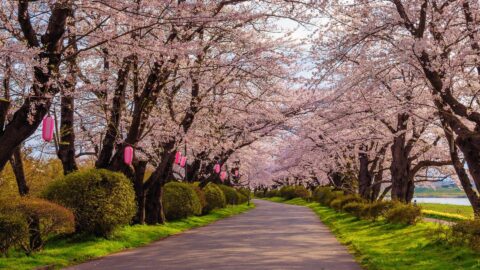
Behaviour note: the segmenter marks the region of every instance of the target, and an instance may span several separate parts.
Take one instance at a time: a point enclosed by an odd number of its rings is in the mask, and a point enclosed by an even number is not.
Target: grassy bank
[[[390,224],[380,221],[375,222],[357,219],[349,214],[336,212],[330,208],[322,206],[317,203],[308,203],[301,199],[294,199],[287,202],[280,198],[272,198],[271,201],[282,202],[309,207],[319,216],[323,223],[327,225],[342,243],[347,245],[355,255],[357,259],[367,270],[410,270],[414,269],[423,270],[468,269],[480,269],[480,256],[467,248],[449,246],[432,240],[428,237],[438,225],[423,222],[413,226],[403,226]]]
[[[207,215],[198,217],[190,217],[186,219],[168,223],[164,225],[151,226],[143,225],[128,226],[117,230],[113,236],[109,239],[101,238],[92,238],[75,241],[71,239],[57,239],[49,241],[44,250],[27,257],[22,252],[12,254],[7,258],[0,258],[0,269],[32,269],[40,266],[53,265],[57,268],[63,267],[103,256],[126,249],[141,246],[166,237],[172,235],[177,234],[189,229],[206,225],[223,218],[244,212],[254,207],[253,203],[249,206],[245,205],[227,206],[226,208],[215,210]]]
[[[435,189],[429,188],[420,187],[415,189],[415,193],[414,193],[416,197],[426,197],[447,198],[466,198],[465,192],[462,190],[458,188],[439,188]]]
[[[456,221],[468,219],[473,219],[473,211],[471,206],[453,205],[441,204],[425,203],[421,203],[422,211],[426,217],[435,218],[450,221]]]

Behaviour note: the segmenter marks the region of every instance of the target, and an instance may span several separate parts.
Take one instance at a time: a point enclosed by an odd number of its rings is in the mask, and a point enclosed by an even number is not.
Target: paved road
[[[130,270],[145,269],[173,270],[184,269],[232,270],[271,269],[279,270],[283,269],[322,270],[357,270],[361,269],[344,247],[338,243],[327,227],[323,225],[310,209],[303,207],[256,200],[256,208],[246,213],[219,221],[211,225],[185,232],[154,243],[147,246],[115,254],[96,260],[69,268],[78,270],[105,269],[126,269]]]

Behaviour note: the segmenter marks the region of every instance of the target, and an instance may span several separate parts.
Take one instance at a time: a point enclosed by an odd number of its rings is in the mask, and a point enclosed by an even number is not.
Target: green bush
[[[268,198],[277,197],[281,196],[280,195],[280,194],[279,190],[275,189],[274,189],[267,191],[264,196]]]
[[[255,197],[260,198],[266,197],[265,194],[267,193],[261,190],[257,190],[259,191],[255,191],[254,194]]]
[[[193,188],[197,195],[202,209],[205,207],[206,207],[207,203],[204,191],[197,185],[195,184],[191,184],[189,185]]]
[[[188,217],[194,215],[200,215],[202,211],[202,208],[200,200],[197,194],[194,189],[190,184],[177,182],[169,182],[164,186],[163,197],[163,202],[165,217],[169,220],[174,220]]]
[[[219,208],[224,208],[226,205],[226,199],[224,194],[221,189],[217,185],[213,183],[210,183],[205,186],[203,190],[204,190],[207,203],[206,207],[203,209],[203,213],[207,213],[214,209]]]
[[[367,206],[369,204],[367,204],[360,202],[349,202],[343,206],[342,210],[355,216],[358,218],[361,218],[364,210]]]
[[[281,188],[279,192],[281,197],[288,200],[290,199],[299,198],[308,199],[311,195],[309,190],[308,190],[303,186],[285,186]]]
[[[238,193],[238,203],[241,204],[246,203],[248,200],[247,196],[246,196],[243,194],[239,192]]]
[[[343,206],[349,203],[353,202],[357,202],[361,203],[365,201],[357,195],[353,194],[349,195],[345,195],[337,196],[332,202],[331,200],[330,206],[337,211],[341,211],[343,208]]]
[[[0,254],[6,255],[7,252],[11,247],[20,246],[27,241],[28,237],[28,225],[26,219],[24,215],[20,213],[11,211],[13,212],[7,213],[0,213]]]
[[[16,207],[24,216],[29,224],[34,221],[34,217],[38,222],[39,226],[29,226],[31,235],[35,235],[37,238],[35,248],[25,244],[24,248],[28,253],[34,250],[42,249],[44,243],[43,241],[49,236],[66,233],[73,233],[75,228],[75,220],[72,211],[60,205],[44,200],[36,198],[27,198],[20,200]]]
[[[477,252],[480,251],[480,220],[467,220],[465,221],[460,221],[456,223],[451,227],[449,240],[457,245],[466,245],[470,247]]]
[[[384,215],[386,220],[391,223],[395,223],[408,225],[412,225],[416,224],[416,222],[420,220],[422,215],[421,212],[421,208],[417,206],[395,202],[394,206],[387,210]]]
[[[378,218],[379,217],[384,215],[388,210],[392,208],[395,204],[393,201],[377,201],[366,205],[362,214],[362,218],[373,220],[377,220]]]
[[[237,188],[237,191],[243,195],[248,198],[249,197],[251,196],[251,190],[247,188],[243,187],[239,188]]]
[[[217,186],[221,189],[225,196],[227,204],[234,205],[238,204],[239,202],[238,193],[234,188],[224,185],[219,185]]]
[[[58,203],[72,210],[75,217],[76,231],[85,233],[94,234],[98,236],[108,236],[117,226],[129,224],[136,211],[135,198],[135,194],[130,181],[122,173],[117,173],[102,169],[90,169],[92,170],[81,171],[69,174],[62,179],[56,181],[49,185],[43,195],[48,199]]]

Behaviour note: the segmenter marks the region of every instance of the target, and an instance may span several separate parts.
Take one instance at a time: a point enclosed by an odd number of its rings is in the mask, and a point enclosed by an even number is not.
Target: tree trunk
[[[405,113],[397,115],[397,128],[396,132],[398,133],[394,138],[393,143],[391,147],[392,158],[392,162],[390,168],[392,184],[391,195],[392,199],[407,203],[409,195],[410,189],[409,183],[410,169],[409,152],[406,146],[406,133],[409,115]]]
[[[368,155],[364,152],[360,152],[359,157],[359,164],[360,162],[358,179],[359,181],[359,193],[361,197],[365,199],[370,200],[371,196],[372,181],[372,177],[369,170],[368,165],[369,164]]]
[[[147,163],[147,161],[138,161],[134,163],[135,172],[134,187],[136,196],[137,208],[137,212],[134,218],[133,222],[136,224],[143,224],[145,221],[145,193],[143,187],[144,179]]]
[[[10,160],[10,163],[12,167],[15,177],[20,195],[22,196],[26,196],[29,192],[29,188],[26,181],[21,153],[21,148],[17,147],[14,152]]]
[[[59,146],[57,155],[61,161],[63,166],[63,170],[65,175],[74,171],[78,170],[75,158],[75,144],[74,121],[74,100],[73,93],[63,93],[61,99],[61,107],[60,138]]]
[[[163,224],[165,220],[163,209],[162,199],[163,193],[163,187],[166,182],[171,171],[173,162],[175,155],[174,147],[176,142],[173,140],[163,145],[164,152],[161,159],[160,163],[150,177],[144,184],[143,188],[147,191],[145,201],[145,220],[147,224]]]
[[[460,182],[472,206],[474,214],[475,219],[480,219],[480,198],[478,194],[474,189],[464,165],[460,160],[458,153],[457,146],[455,142],[452,130],[448,126],[445,120],[441,118],[446,138],[448,142],[450,153],[451,160]]]

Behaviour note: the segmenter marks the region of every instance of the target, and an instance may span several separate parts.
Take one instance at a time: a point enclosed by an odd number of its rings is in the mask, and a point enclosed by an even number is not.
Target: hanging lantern
[[[214,168],[214,172],[218,174],[219,173],[220,173],[221,168],[219,164],[217,164],[219,163],[215,164]]]
[[[175,164],[179,164],[179,166],[182,158],[182,153],[178,151],[175,156]]]
[[[227,177],[227,172],[226,171],[222,171],[220,174],[220,178],[223,183],[224,181]]]
[[[237,170],[235,170],[235,177],[239,177],[239,171]]]
[[[124,150],[124,163],[128,165],[131,165],[133,160],[133,148],[130,146],[126,146]]]
[[[48,116],[43,119],[42,130],[42,137],[46,142],[50,142],[53,138],[53,135],[55,123],[54,118],[50,116]]]
[[[180,165],[182,168],[185,167],[187,161],[187,157],[185,156],[184,156],[181,158]]]

